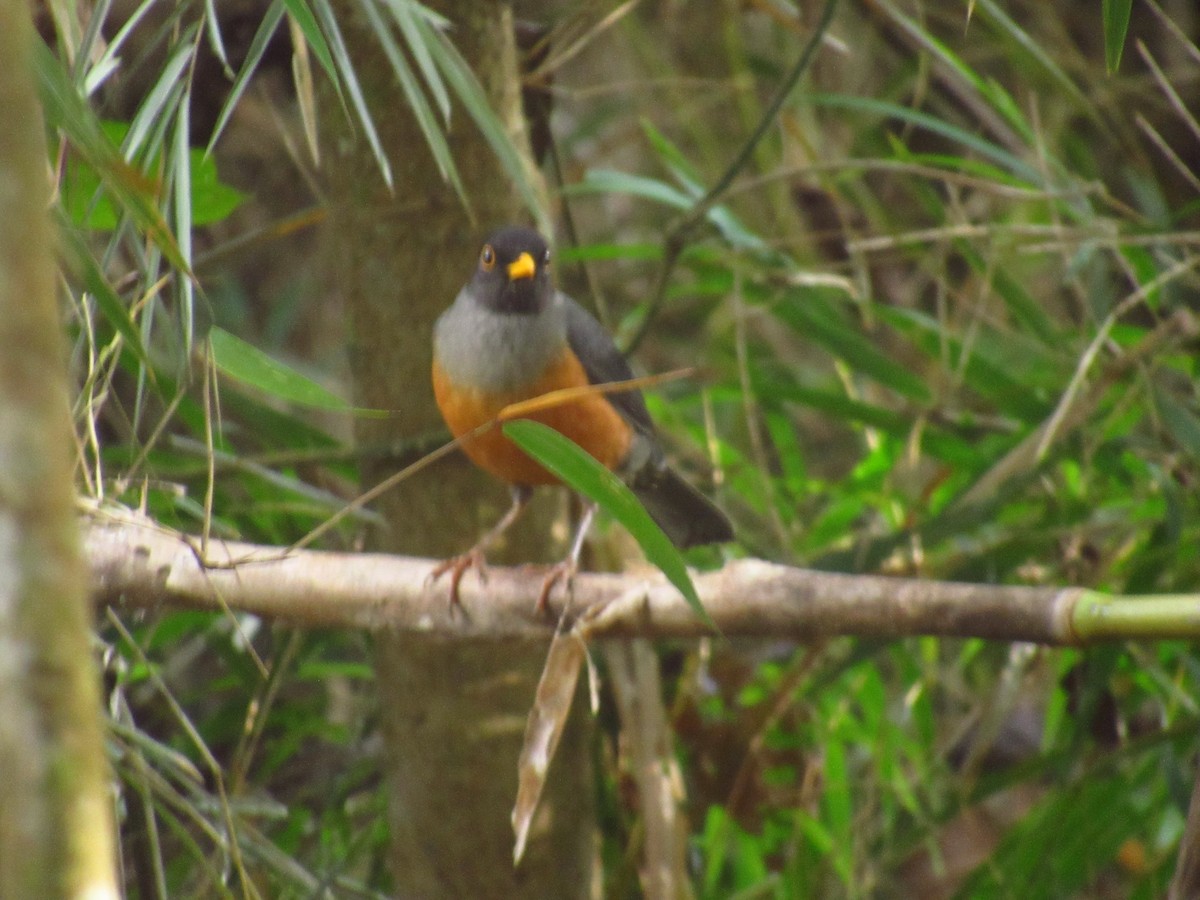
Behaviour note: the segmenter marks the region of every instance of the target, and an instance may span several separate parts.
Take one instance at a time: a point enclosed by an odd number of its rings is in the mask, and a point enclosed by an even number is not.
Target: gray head
[[[462,385],[485,386],[494,391],[515,391],[559,358],[567,340],[566,308],[561,296],[554,289],[549,270],[549,253],[545,240],[532,229],[510,226],[494,232],[482,247],[474,275],[434,326],[434,356],[443,372]]]
[[[550,275],[550,251],[544,238],[534,230],[518,226],[507,226],[493,233],[482,248],[474,275],[470,284],[470,289],[477,302],[498,313],[511,314],[536,314],[545,309],[552,300],[555,292]]]

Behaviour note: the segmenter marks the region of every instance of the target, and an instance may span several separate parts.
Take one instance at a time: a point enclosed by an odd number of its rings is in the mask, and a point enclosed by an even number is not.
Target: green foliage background
[[[818,19],[809,3],[675,4],[628,11],[602,26],[605,9],[562,10],[552,52],[554,123],[560,282],[599,310],[647,372],[699,363],[704,382],[668,385],[649,400],[676,459],[702,481],[709,470],[741,540],[725,552],[831,569],[999,583],[1084,585],[1119,593],[1194,591],[1200,572],[1200,410],[1196,388],[1200,125],[1195,19],[1152,2],[1073,6],[985,0],[974,3],[841,3],[811,67],[727,192],[680,254],[659,307],[648,301],[672,251],[661,236],[720,177],[754,128]],[[145,3],[85,19],[69,3],[48,8],[38,72],[52,135],[74,367],[81,487],[98,509],[121,503],[186,532],[288,545],[353,497],[356,456],[388,448],[351,448],[336,293],[319,264],[320,171],[304,148],[313,109],[303,76],[334,79],[351,129],[374,133],[327,0],[290,0],[215,15],[210,3]],[[844,639],[817,647],[709,642],[661,648],[690,824],[693,886],[698,897],[963,896],[1161,896],[1170,878],[1193,776],[1200,657],[1185,643],[1111,645],[1083,652],[928,639],[881,643]],[[102,625],[130,895],[382,896],[387,893],[377,736],[363,634],[292,632],[248,616],[168,612],[137,618],[109,609]],[[364,4],[450,180],[456,176],[440,132],[454,96],[506,151],[442,19],[412,3]],[[638,825],[612,728],[597,747],[606,892],[635,896]],[[326,538],[326,546],[354,548],[372,517],[362,513]],[[716,566],[721,554],[702,550],[691,562]]]

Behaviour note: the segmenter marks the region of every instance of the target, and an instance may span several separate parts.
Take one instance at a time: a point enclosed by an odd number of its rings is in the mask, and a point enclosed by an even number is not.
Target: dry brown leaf
[[[529,831],[545,781],[547,773],[569,714],[580,670],[586,655],[585,643],[576,633],[559,631],[552,641],[527,722],[523,744],[518,763],[518,791],[511,818],[515,836],[514,866],[518,864],[523,855]]]

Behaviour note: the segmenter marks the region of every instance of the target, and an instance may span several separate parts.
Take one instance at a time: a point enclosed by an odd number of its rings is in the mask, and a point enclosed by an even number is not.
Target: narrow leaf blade
[[[267,9],[249,45],[246,57],[218,116],[204,153],[210,153],[221,135],[235,108],[256,72],[285,12],[284,0],[274,0]]]
[[[1110,75],[1116,73],[1120,64],[1130,19],[1132,0],[1103,0],[1102,11],[1106,68]]]
[[[582,640],[575,634],[555,633],[527,721],[524,739],[518,762],[518,790],[511,817],[514,834],[514,864],[519,863],[523,855],[529,832],[546,779],[547,772],[562,734],[571,707],[579,672],[586,656]]]
[[[638,542],[646,556],[681,593],[698,617],[715,630],[715,625],[703,607],[679,551],[649,515],[633,493],[621,480],[580,447],[550,427],[534,420],[520,419],[503,424],[503,432],[522,449],[572,488],[590,499],[623,525]]]
[[[516,186],[524,203],[541,230],[549,231],[549,221],[533,180],[533,175],[526,162],[516,148],[508,131],[490,105],[487,95],[470,67],[447,36],[421,17],[415,17],[412,21],[424,39],[424,43],[445,79],[478,127],[508,175]]]
[[[213,327],[209,335],[215,361],[219,370],[229,377],[284,400],[306,406],[333,410],[352,411],[352,407],[333,393],[255,347],[219,327]]]
[[[128,310],[108,280],[87,244],[76,228],[59,209],[58,230],[61,251],[67,264],[81,280],[84,286],[95,298],[101,313],[122,337],[138,359],[145,365],[149,365],[149,358],[136,325]]]
[[[72,146],[96,172],[104,186],[130,214],[140,230],[149,236],[155,245],[178,269],[186,271],[187,267],[173,236],[156,204],[157,185],[126,162],[104,132],[96,113],[82,98],[51,51],[40,40],[34,46],[34,67],[43,108],[50,126],[62,129]]]

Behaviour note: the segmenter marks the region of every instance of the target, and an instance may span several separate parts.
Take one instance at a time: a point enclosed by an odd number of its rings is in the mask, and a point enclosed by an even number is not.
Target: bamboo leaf
[[[1200,419],[1182,403],[1173,397],[1169,390],[1155,383],[1153,393],[1154,402],[1171,436],[1180,447],[1194,459],[1200,459]]]
[[[357,115],[385,182],[390,187],[394,184],[390,163],[383,148],[354,67],[344,42],[334,14],[327,0],[313,0],[311,10],[320,24],[324,39],[320,44],[327,44],[330,55]],[[304,0],[285,0],[291,12],[294,7],[304,6]],[[314,45],[313,50],[320,56],[318,48]]]
[[[881,407],[849,398],[842,393],[808,387],[798,384],[782,384],[773,381],[763,392],[775,399],[798,403],[820,411],[834,418],[865,425],[885,432],[901,440],[909,439],[917,424],[904,416]],[[970,469],[980,466],[987,457],[974,448],[971,443],[941,428],[927,425],[921,429],[921,448],[934,457]]]
[[[676,179],[691,190],[699,187],[700,175],[687,159],[681,150],[647,119],[643,118],[640,123],[644,134],[661,161],[666,165]]]
[[[184,32],[159,76],[134,115],[122,145],[122,149],[126,159],[133,161],[145,145],[150,149],[144,156],[152,156],[159,150],[161,143],[159,136],[164,134],[186,83],[185,75],[194,59],[196,26],[191,26]]]
[[[213,327],[209,334],[214,359],[218,369],[227,376],[273,396],[304,406],[341,411],[354,411],[352,407],[342,399],[302,374],[221,328]]]
[[[683,211],[691,206],[692,200],[685,192],[658,179],[607,169],[589,169],[582,180],[566,189],[564,193],[571,195],[603,193],[622,193],[651,200]]]
[[[339,85],[339,66],[335,63],[334,55],[311,7],[303,0],[282,0],[289,14],[304,37],[309,47],[333,84]]]
[[[587,497],[623,525],[636,540],[650,562],[661,570],[666,578],[679,590],[698,617],[715,630],[715,626],[700,602],[681,554],[647,512],[627,485],[580,447],[550,427],[534,420],[519,419],[503,424],[503,432],[526,452],[572,488]]]
[[[190,85],[183,90],[177,110],[174,133],[175,139],[170,151],[169,167],[171,172],[175,231],[186,270],[190,272],[192,265],[192,190],[189,140],[190,124]],[[194,283],[192,278],[186,274],[175,280],[179,305],[178,313],[182,326],[184,355],[191,356],[194,332]]]
[[[92,68],[91,61],[99,52],[97,44],[103,44],[103,27],[110,12],[113,0],[99,0],[93,6],[86,23],[75,58],[75,67],[72,76],[77,84],[85,82]]]
[[[118,227],[120,213],[112,197],[104,189],[99,174],[84,158],[73,155],[67,159],[60,188],[61,208],[75,225],[91,231],[108,232]],[[199,226],[225,220],[245,199],[245,195],[220,180],[215,161],[201,150],[189,147],[188,153],[191,187],[192,225]],[[115,147],[128,132],[128,123],[102,120],[99,125]]]
[[[224,130],[234,109],[244,93],[282,19],[285,12],[284,0],[274,0],[267,9],[249,45],[246,58],[221,109],[206,148],[206,153],[210,153]]]
[[[1130,20],[1132,0],[1102,0],[1102,18],[1104,35],[1106,68],[1109,74],[1115,74],[1119,67]]]
[[[887,118],[893,118],[943,136],[997,163],[1030,185],[1044,187],[1044,179],[1037,169],[1012,153],[970,131],[932,115],[890,102],[864,97],[828,94],[809,95],[810,102],[823,106],[869,113]]]
[[[58,210],[58,231],[61,251],[69,268],[77,274],[86,290],[95,298],[101,313],[113,328],[124,338],[125,342],[144,365],[149,365],[149,358],[136,325],[120,297],[113,289],[76,227]]]
[[[1007,13],[995,0],[974,0],[983,14],[1003,33],[1007,35],[1045,71],[1055,82],[1065,95],[1073,100],[1081,107],[1092,113],[1093,104],[1057,61],[1055,55],[1036,40],[1013,19]]]
[[[418,9],[427,14],[430,12],[419,5],[403,0],[384,0],[401,30],[407,45],[444,120],[449,121],[451,108],[449,95],[428,47],[417,24]],[[449,25],[447,20],[441,19],[442,24],[434,26],[442,30]]]
[[[49,126],[62,130],[73,147],[97,173],[103,185],[129,214],[140,231],[146,234],[173,265],[183,271],[187,268],[176,242],[156,205],[157,186],[128,163],[106,135],[95,113],[85,102],[68,78],[60,63],[41,41],[35,42],[33,58],[40,96]]]
[[[440,125],[436,119],[426,97],[391,32],[378,12],[375,0],[361,0],[361,5],[396,76],[443,178],[450,182],[465,207],[468,202],[453,157]],[[429,82],[429,74],[425,73],[427,83],[441,104],[444,97],[444,89],[434,69],[433,75],[438,90]],[[418,38],[410,38],[407,44],[420,63],[422,56],[415,51],[419,46],[427,60],[429,55]],[[442,118],[448,119],[449,112],[447,99]],[[409,29],[413,28],[411,20],[406,20]]]
[[[208,37],[209,45],[214,55],[221,64],[225,74],[229,77],[233,77],[220,26],[220,20],[215,0],[204,0],[205,14],[205,27]]]
[[[158,0],[142,0],[141,4],[123,22],[122,26],[113,37],[104,44],[103,53],[88,70],[83,80],[83,91],[85,96],[91,96],[113,72],[117,71],[120,66],[120,52],[126,40]]]
[[[932,396],[922,377],[882,353],[865,336],[844,324],[817,290],[793,290],[771,308],[775,315],[805,337],[817,342],[858,371],[869,376],[885,386],[918,401],[929,402]]]
[[[412,24],[451,88],[476,124],[520,194],[540,230],[550,232],[549,220],[540,200],[525,162],[515,147],[507,130],[491,108],[486,95],[475,75],[444,32],[422,16],[413,16]]]
[[[703,187],[697,183],[684,181],[685,189],[681,190],[655,178],[605,169],[590,169],[581,181],[564,189],[563,193],[570,195],[598,193],[623,193],[654,201],[682,211],[689,210],[704,193]],[[759,251],[767,249],[765,243],[742,224],[727,207],[716,205],[708,213],[706,218],[731,245],[738,248]],[[684,173],[680,170],[675,173],[682,179]]]
[[[906,32],[929,53],[940,60],[959,79],[992,105],[1020,135],[1022,139],[1031,144],[1035,141],[1034,131],[1027,118],[1000,84],[992,79],[986,78],[977,72],[960,56],[916,21],[889,4],[887,8],[889,16]]]
[[[955,366],[962,368],[965,385],[991,400],[1003,412],[1027,423],[1039,422],[1051,412],[1048,398],[1055,391],[1062,373],[1051,350],[1023,333],[1005,333],[989,329],[985,334],[987,339],[966,344],[959,338],[945,335],[935,320],[921,311],[879,307],[875,311],[881,320],[903,332],[909,340],[931,358],[948,349]],[[970,353],[964,362],[963,353]]]
[[[707,191],[699,175],[680,149],[648,121],[642,121],[643,131],[658,155],[690,197],[688,208],[704,197]],[[733,247],[761,252],[769,250],[766,243],[743,224],[728,207],[718,204],[711,208],[706,217]]]

